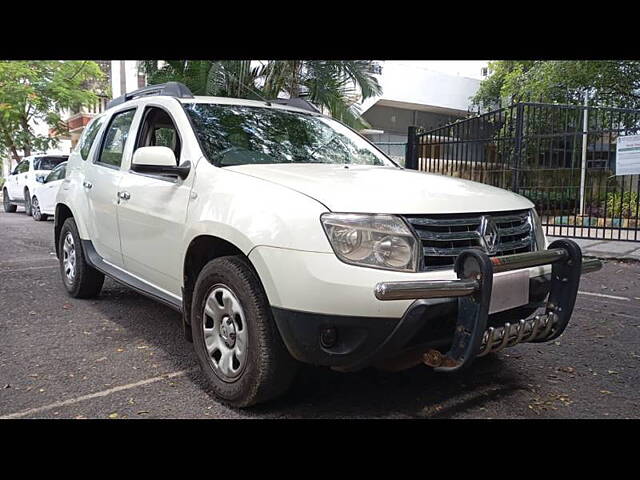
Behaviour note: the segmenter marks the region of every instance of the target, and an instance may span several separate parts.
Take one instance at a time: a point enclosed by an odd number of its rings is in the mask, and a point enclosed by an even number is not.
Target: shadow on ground
[[[527,389],[521,374],[509,369],[509,362],[494,354],[476,361],[470,369],[456,374],[437,373],[425,366],[419,366],[407,371],[395,373],[382,372],[371,368],[352,373],[335,372],[329,369],[303,365],[290,391],[280,399],[242,411],[250,418],[272,417],[316,417],[320,418],[365,417],[446,418],[481,408],[486,404]],[[196,366],[197,362],[191,344],[184,340],[180,314],[108,279],[102,293],[94,305],[103,315],[123,328],[130,339],[141,338],[148,344],[164,352],[176,370]],[[196,368],[187,374],[188,378],[215,401],[214,397],[203,375]]]

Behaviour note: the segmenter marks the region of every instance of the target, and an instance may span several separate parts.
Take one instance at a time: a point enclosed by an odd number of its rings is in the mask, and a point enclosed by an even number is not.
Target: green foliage
[[[95,102],[97,98],[93,91],[101,88],[104,75],[97,63],[89,61],[0,61],[0,152],[7,151],[17,161],[20,150],[25,156],[30,155],[33,151],[44,150],[57,145],[59,136],[66,133],[67,128],[61,117],[61,109],[75,109],[83,105],[88,105]],[[30,125],[30,121],[45,122],[57,132],[53,137],[35,134]]]
[[[477,93],[473,99],[475,105],[487,108],[496,107],[500,102],[536,100],[547,102],[570,103],[582,103],[586,91],[599,102],[614,104],[619,107],[632,108],[640,108],[640,61],[613,60],[597,61],[590,60],[582,61],[563,61],[505,60],[488,63],[491,75],[483,80]]]
[[[284,92],[291,98],[304,97],[316,105],[324,108],[335,118],[355,128],[363,128],[369,125],[361,118],[357,103],[359,97],[364,99],[381,94],[381,88],[375,77],[371,72],[371,61],[305,61],[301,60],[267,61],[258,66],[252,67],[250,60],[232,61],[166,61],[162,68],[157,68],[157,61],[147,61],[142,64],[151,84],[178,81],[187,85],[195,95],[208,95],[255,99],[265,98],[274,99]]]
[[[613,217],[636,218],[638,214],[639,202],[638,192],[627,191],[622,194],[619,192],[611,192],[607,194],[606,206],[607,208],[607,216]]]

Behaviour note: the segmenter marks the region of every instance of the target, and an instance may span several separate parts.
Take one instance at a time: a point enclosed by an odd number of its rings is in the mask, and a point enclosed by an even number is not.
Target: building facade
[[[383,61],[375,63],[379,66],[375,73],[382,88],[382,96],[366,99],[361,106],[362,116],[372,127],[361,132],[378,145],[394,159],[403,161],[408,127],[417,126],[428,130],[467,116],[471,103],[471,99],[477,91],[484,73],[482,69],[486,62],[440,62],[418,61]],[[456,64],[461,65],[467,71],[455,72]],[[466,75],[473,75],[476,70],[475,77]]]

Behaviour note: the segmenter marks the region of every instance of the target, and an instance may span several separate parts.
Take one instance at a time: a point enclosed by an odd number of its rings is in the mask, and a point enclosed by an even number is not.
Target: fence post
[[[515,155],[513,160],[512,190],[513,192],[518,193],[520,178],[519,170],[521,161],[523,137],[524,104],[518,102],[516,106],[516,111],[517,119],[516,117],[515,144]]]
[[[405,168],[410,169],[418,170],[418,159],[417,136],[417,126],[408,126],[407,143],[405,157]]]

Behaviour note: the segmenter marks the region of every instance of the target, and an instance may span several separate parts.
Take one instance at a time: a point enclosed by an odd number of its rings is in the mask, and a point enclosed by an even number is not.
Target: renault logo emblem
[[[481,216],[481,222],[478,230],[483,246],[488,254],[492,255],[496,253],[499,242],[499,232],[496,224],[492,217],[487,215]]]

